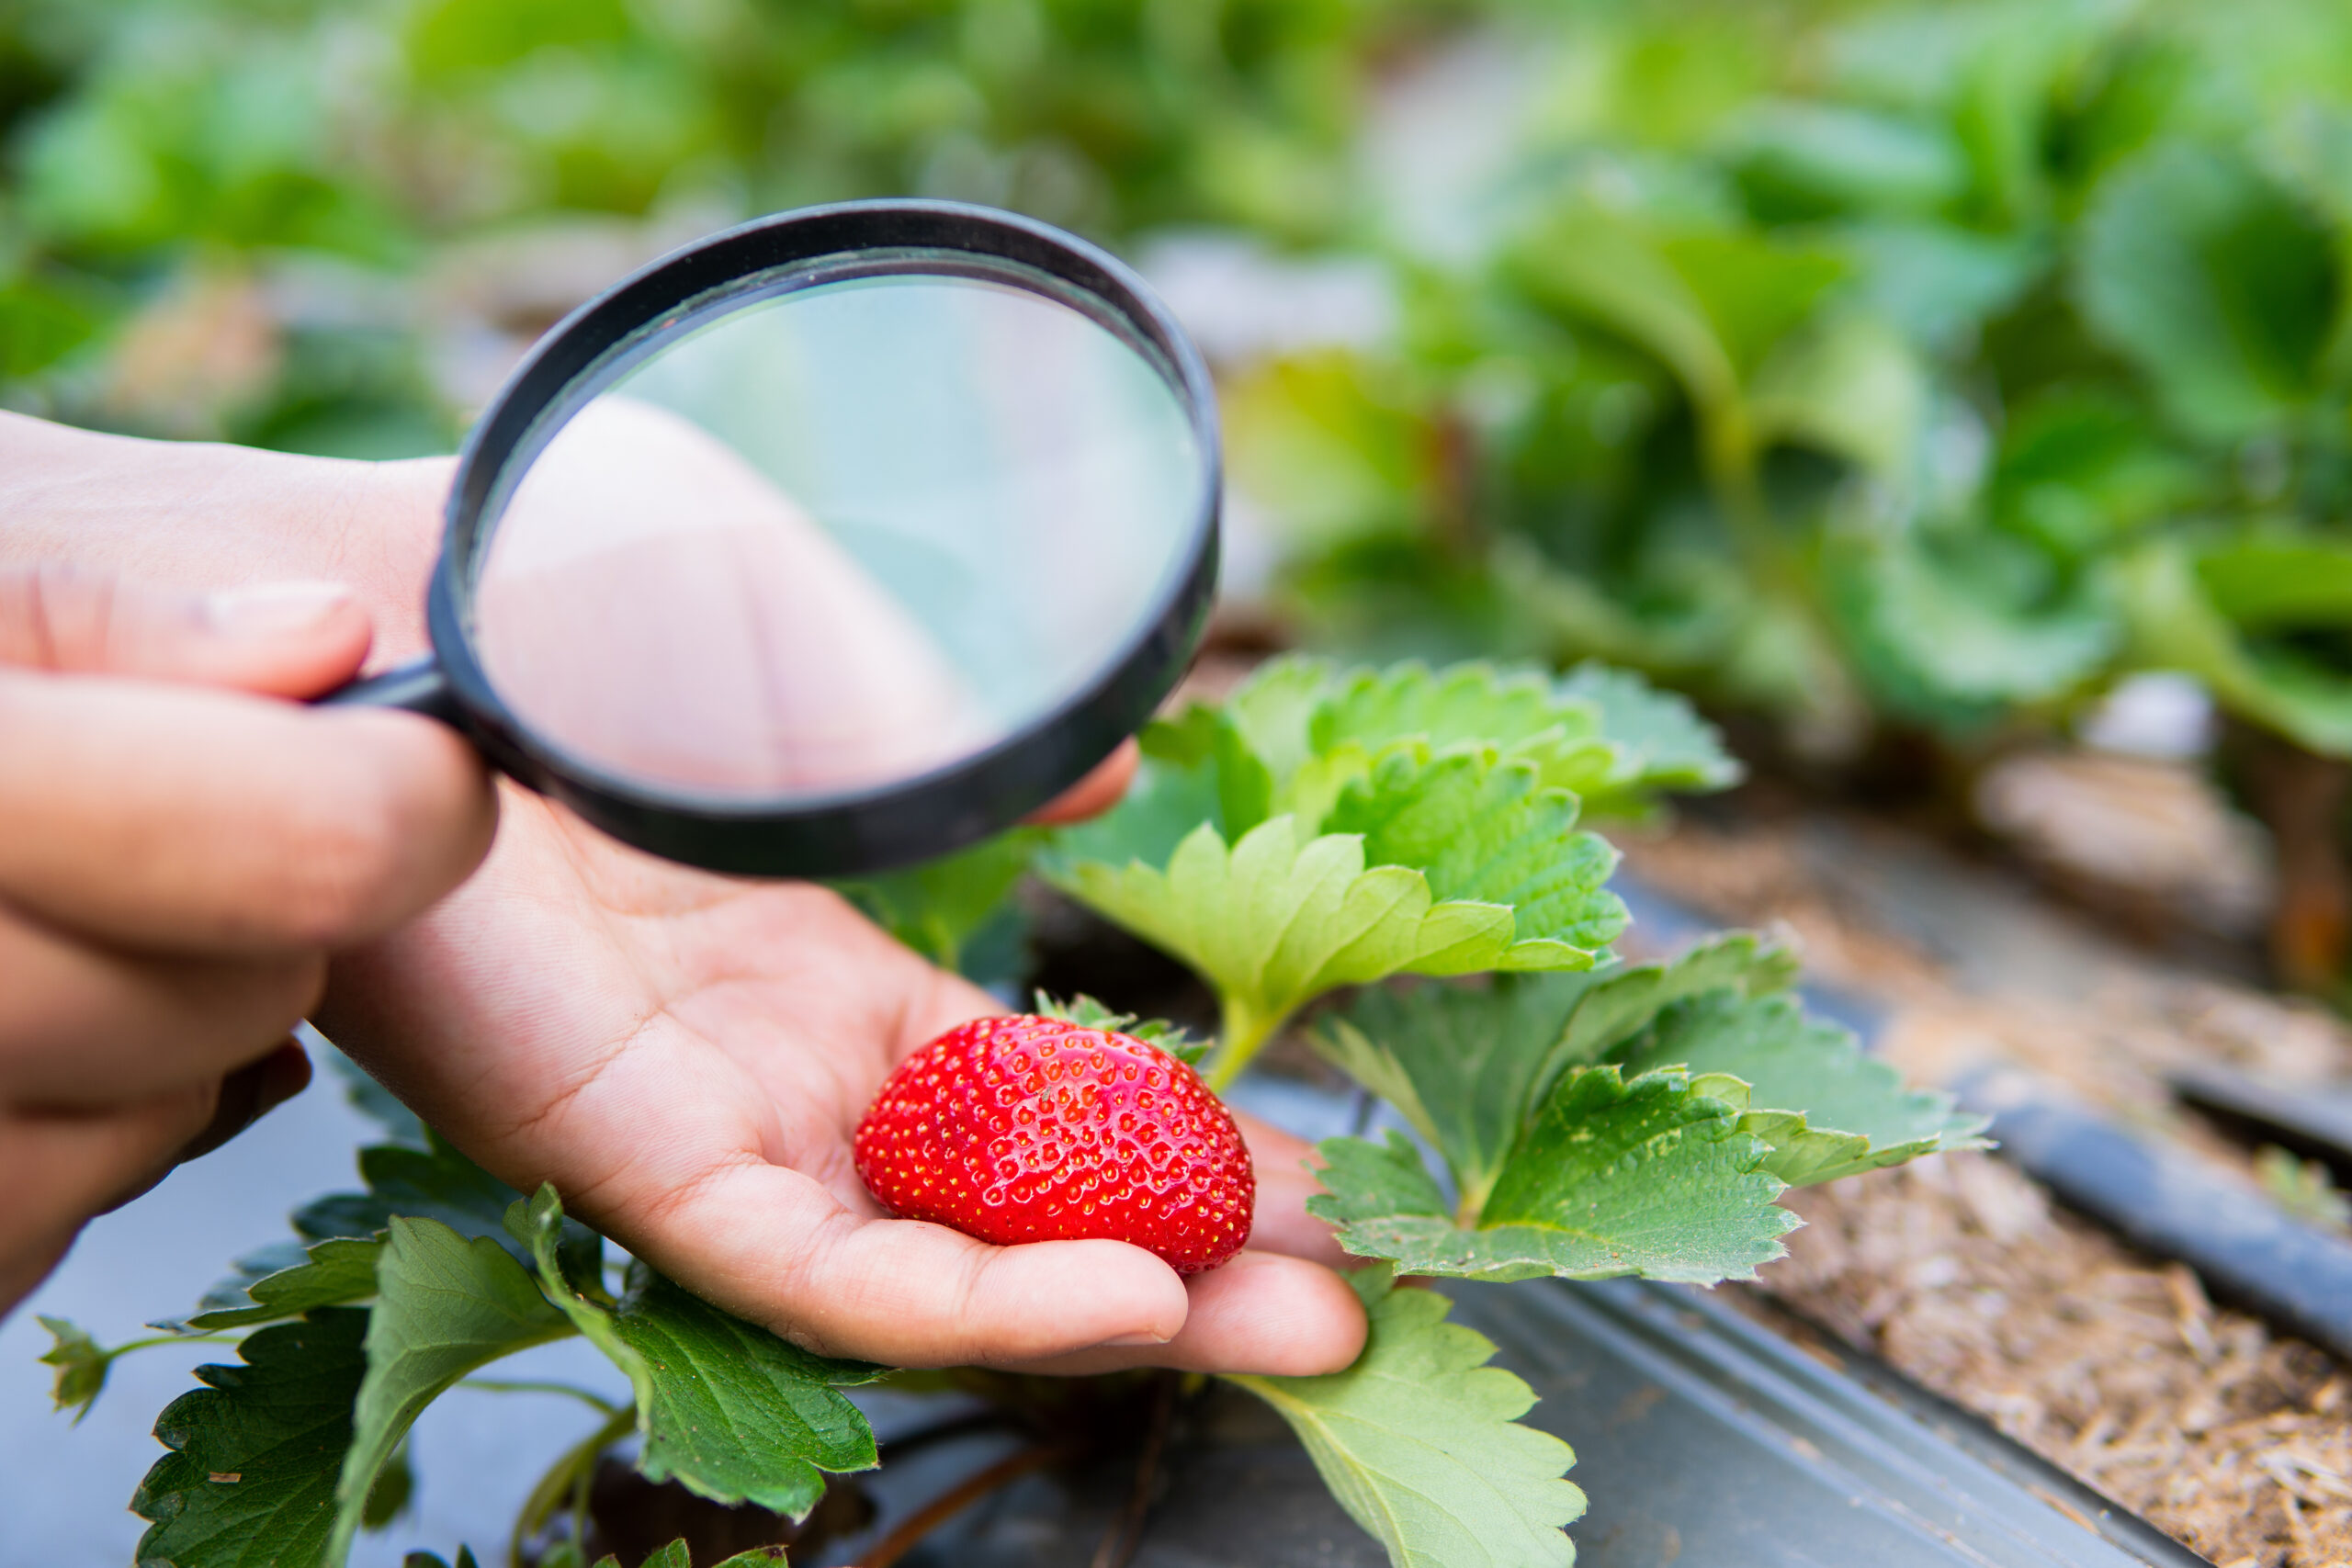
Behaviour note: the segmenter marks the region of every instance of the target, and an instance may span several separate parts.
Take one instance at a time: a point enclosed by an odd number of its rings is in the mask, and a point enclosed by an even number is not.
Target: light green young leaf
[[[567,1316],[554,1308],[506,1250],[487,1236],[469,1239],[436,1221],[392,1217],[378,1264],[378,1296],[364,1340],[368,1369],[352,1410],[352,1438],[335,1490],[335,1516],[322,1568],[340,1568],[363,1521],[368,1504],[384,1468],[422,1411],[457,1382],[492,1360],[576,1332]]]
[[[1799,1222],[1773,1202],[1784,1184],[1762,1168],[1770,1147],[1738,1127],[1737,1110],[1678,1069],[1626,1077],[1606,1066],[1577,1069],[1563,1077],[1498,1175],[1481,1210],[1465,1215],[1452,1212],[1408,1141],[1394,1132],[1385,1151],[1357,1138],[1331,1139],[1320,1145],[1327,1192],[1309,1200],[1310,1212],[1337,1224],[1341,1247],[1353,1255],[1391,1260],[1401,1272],[1504,1281],[1545,1276],[1597,1280],[1626,1274],[1697,1284],[1753,1277],[1755,1266],[1783,1255],[1778,1239]]]
[[[1574,795],[1541,785],[1536,767],[1524,761],[1499,762],[1491,750],[1455,750],[1432,757],[1418,745],[1388,752],[1369,776],[1347,786],[1325,821],[1327,832],[1362,835],[1367,863],[1421,871],[1435,899],[1507,907],[1513,916],[1510,943],[1482,968],[1510,970],[1585,969],[1622,932],[1627,919],[1623,903],[1604,886],[1618,857],[1598,836],[1574,831],[1579,810]]]
[[[876,1462],[874,1437],[862,1413],[837,1391],[884,1376],[887,1369],[817,1357],[682,1290],[639,1264],[632,1265],[628,1292],[615,1304],[576,1289],[558,1251],[563,1209],[552,1187],[546,1186],[526,1204],[518,1203],[509,1217],[513,1234],[531,1248],[548,1298],[628,1376],[636,1394],[640,1472],[653,1481],[673,1480],[697,1495],[728,1505],[748,1502],[799,1519],[823,1495],[823,1473],[869,1469]]]
[[[1535,1401],[1524,1382],[1487,1364],[1496,1347],[1476,1332],[1445,1322],[1452,1304],[1433,1291],[1395,1289],[1386,1269],[1365,1269],[1352,1280],[1365,1299],[1371,1331],[1360,1359],[1344,1372],[1317,1378],[1238,1376],[1229,1380],[1266,1401],[1296,1431],[1334,1496],[1359,1524],[1381,1541],[1398,1568],[1570,1568],[1575,1551],[1562,1529],[1584,1511],[1583,1493],[1564,1478],[1575,1453],[1556,1438],[1517,1423]]]
[[[1755,996],[1784,988],[1795,979],[1794,956],[1747,933],[1725,933],[1699,945],[1667,965],[1612,966],[1580,974],[1498,976],[1487,987],[1423,985],[1408,991],[1367,989],[1315,1032],[1310,1040],[1326,1056],[1397,1109],[1445,1159],[1465,1206],[1475,1212],[1484,1201],[1532,1114],[1566,1066],[1591,1062],[1648,1025],[1661,1009],[1678,998],[1730,986]]]
[[[2098,185],[2083,220],[2074,282],[2084,319],[2093,332],[2150,378],[2171,414],[2191,433],[2216,443],[2232,443],[2277,427],[2312,400],[2342,300],[2336,248],[2323,221],[2234,150],[2176,141],[2160,144],[2120,166]]]
[[[1600,731],[1615,752],[1605,784],[1580,786],[1588,815],[1635,815],[1646,807],[1646,791],[1709,792],[1732,787],[1745,775],[1741,764],[1724,750],[1719,731],[1698,716],[1687,696],[1654,687],[1635,672],[1589,660],[1561,678],[1556,689],[1562,697],[1591,704],[1599,712]]]
[[[148,1471],[131,1502],[132,1511],[152,1523],[137,1548],[136,1562],[152,1568],[268,1568],[318,1563],[335,1521],[335,1488],[351,1439],[353,1406],[367,1370],[363,1341],[370,1314],[361,1309],[328,1306],[298,1322],[262,1328],[239,1345],[242,1364],[200,1366],[195,1374],[207,1387],[176,1398],[158,1417],[154,1436],[170,1450]]]
[[[60,1413],[71,1409],[76,1411],[76,1425],[103,1390],[113,1357],[83,1328],[62,1317],[38,1315],[37,1322],[52,1336],[52,1347],[40,1358],[41,1362],[56,1369],[52,1387],[53,1409]]]
[[[1217,988],[1226,1009],[1222,1051],[1242,1059],[1298,1006],[1326,990],[1401,973],[1463,974],[1498,967],[1513,945],[1514,912],[1503,904],[1438,900],[1421,872],[1400,865],[1366,866],[1364,840],[1351,833],[1306,838],[1289,816],[1276,816],[1229,847],[1212,825],[1202,824],[1177,849],[1164,870],[1135,861],[1120,867],[1085,860],[1058,869],[1057,884],[1099,912],[1187,963]],[[1531,943],[1526,957],[1559,967],[1589,966],[1593,955],[1555,940]]]
[[[339,1237],[308,1247],[305,1262],[264,1276],[244,1288],[252,1305],[226,1307],[202,1312],[187,1320],[187,1328],[208,1332],[297,1317],[317,1307],[363,1302],[376,1295],[379,1242]]]
[[[1792,1000],[1781,997],[1745,998],[1726,989],[1676,1003],[1625,1054],[1624,1066],[1635,1073],[1677,1065],[1702,1075],[1727,1075],[1742,1086],[1738,1092],[1709,1080],[1713,1092],[1743,1107],[1738,1125],[1772,1145],[1763,1168],[1793,1186],[1812,1184],[1946,1150],[1984,1147],[1985,1118],[1957,1111],[1949,1094],[1906,1088],[1894,1068],[1864,1054],[1849,1030],[1806,1018]]]

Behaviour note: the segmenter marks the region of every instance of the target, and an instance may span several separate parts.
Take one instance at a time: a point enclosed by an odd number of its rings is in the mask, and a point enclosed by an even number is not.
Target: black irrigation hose
[[[2068,1205],[2107,1224],[2143,1250],[2181,1260],[2197,1273],[2211,1293],[2256,1314],[2344,1359],[2352,1359],[2352,1242],[2290,1218],[2267,1197],[2223,1168],[2187,1149],[2143,1139],[2053,1095],[2026,1074],[1994,1069],[1959,1086],[1965,1102],[1996,1117],[1990,1132],[2004,1154]]]

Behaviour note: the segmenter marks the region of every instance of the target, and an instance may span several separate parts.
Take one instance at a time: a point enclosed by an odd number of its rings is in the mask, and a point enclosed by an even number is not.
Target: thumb
[[[218,686],[289,697],[312,696],[356,673],[371,642],[370,617],[354,592],[334,583],[300,582],[250,586],[201,595],[68,566],[0,567],[0,663],[64,673],[100,673]]]

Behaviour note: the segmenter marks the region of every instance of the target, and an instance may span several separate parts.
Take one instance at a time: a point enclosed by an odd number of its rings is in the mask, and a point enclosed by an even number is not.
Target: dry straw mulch
[[[2352,1382],[2335,1360],[2238,1313],[2215,1309],[2187,1269],[2138,1258],[2086,1223],[2052,1208],[2041,1188],[1996,1158],[1950,1156],[1793,1195],[1809,1224],[1790,1238],[1792,1257],[1762,1271],[1766,1290],[1801,1313],[1965,1407],[2225,1568],[2324,1568],[2352,1561]]]
[[[2210,1303],[2188,1269],[2135,1254],[1996,1157],[1950,1156],[1790,1196],[1809,1224],[1790,1238],[1792,1257],[1761,1271],[1765,1291],[1965,1407],[2226,1568],[2352,1568],[2352,1371],[2324,1353]],[[1815,819],[1683,825],[1662,838],[1626,843],[1631,868],[1653,886],[1723,921],[1792,930],[1814,973],[1886,1009],[1880,1047],[1917,1077],[1941,1079],[1991,1061],[2024,1064],[2121,1119],[2243,1168],[2245,1153],[2170,1104],[2162,1074],[2187,1060],[2217,1060],[2285,1076],[2352,1077],[2352,1034],[2318,1010],[2138,953],[1980,873],[1871,825]]]

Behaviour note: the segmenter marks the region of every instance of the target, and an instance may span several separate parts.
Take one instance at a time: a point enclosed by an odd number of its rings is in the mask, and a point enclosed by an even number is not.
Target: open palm
[[[1351,1291],[1309,1257],[1337,1258],[1325,1229],[1305,1214],[1304,1145],[1272,1129],[1245,1123],[1261,1184],[1252,1249],[1188,1284],[1149,1252],[1107,1240],[993,1247],[934,1224],[886,1218],[854,1174],[850,1136],[875,1091],[899,1059],[949,1026],[999,1009],[986,994],[900,948],[830,891],[807,885],[741,882],[673,866],[612,843],[551,804],[509,787],[497,846],[478,875],[421,921],[337,964],[321,1026],[480,1163],[524,1190],[553,1180],[572,1211],[698,1292],[817,1349],[903,1365],[982,1363],[1080,1371],[1146,1361],[1204,1370],[1308,1374],[1346,1365],[1360,1346],[1363,1325]]]

